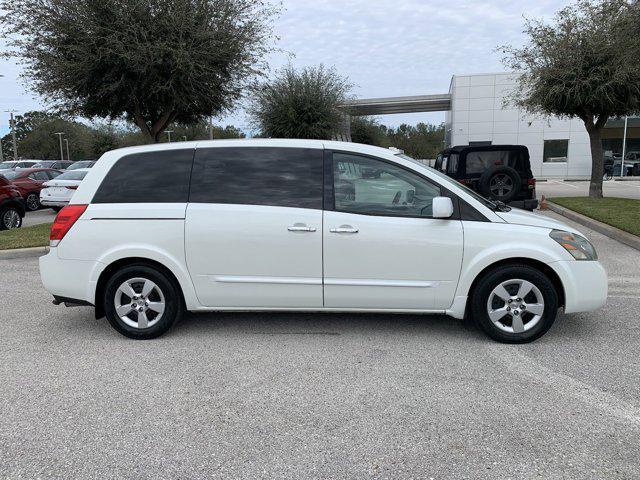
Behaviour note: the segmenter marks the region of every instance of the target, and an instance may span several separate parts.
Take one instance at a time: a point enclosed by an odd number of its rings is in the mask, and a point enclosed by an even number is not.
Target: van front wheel
[[[558,295],[552,282],[540,271],[527,265],[506,265],[491,270],[479,280],[472,297],[472,315],[477,325],[489,336],[495,340],[506,343],[524,343],[533,341],[547,332],[556,319],[558,307]]]
[[[169,330],[182,314],[183,308],[181,296],[175,284],[163,273],[156,269],[144,264],[134,264],[117,271],[108,281],[105,289],[104,302],[104,312],[110,324],[120,333],[130,338],[137,339],[149,339],[157,337]]]

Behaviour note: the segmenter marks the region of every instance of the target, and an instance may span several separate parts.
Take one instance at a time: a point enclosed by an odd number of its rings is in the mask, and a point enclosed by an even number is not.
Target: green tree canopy
[[[278,72],[273,80],[260,85],[255,89],[253,101],[249,109],[254,124],[260,131],[262,136],[278,138],[329,139],[342,133],[345,118],[339,107],[347,99],[351,86],[348,80],[340,75],[333,69],[322,66],[304,68],[298,72],[290,65]]]
[[[273,38],[270,22],[279,9],[261,0],[143,0],[134,2],[117,0],[0,0],[4,35],[11,48],[6,54],[20,58],[26,67],[24,76],[31,87],[61,111],[71,115],[89,118],[126,119],[135,123],[150,141],[159,141],[163,131],[172,123],[193,124],[230,109],[239,98],[247,85],[265,69],[264,56],[270,51]]]
[[[526,21],[524,33],[528,36],[528,43],[520,48],[508,46],[503,48],[505,53],[504,63],[510,69],[519,73],[519,86],[513,94],[512,102],[530,113],[581,118],[590,137],[592,165],[590,197],[602,197],[603,158],[601,131],[609,118],[633,114],[640,111],[640,70],[637,65],[640,54],[640,3],[623,0],[578,0],[557,13],[552,23],[530,20]]]

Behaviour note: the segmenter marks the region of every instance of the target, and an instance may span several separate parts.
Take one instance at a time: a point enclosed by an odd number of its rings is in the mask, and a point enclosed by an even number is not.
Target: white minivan
[[[402,154],[371,146],[333,141],[254,139],[162,144],[121,149],[105,153],[80,184],[70,203],[57,216],[50,235],[50,253],[40,258],[41,278],[56,303],[94,305],[97,318],[105,316],[114,328],[131,339],[155,338],[168,330],[184,312],[271,310],[344,312],[398,312],[446,314],[459,319],[470,318],[494,340],[514,343],[529,342],[541,336],[551,327],[561,306],[567,314],[602,308],[607,297],[607,278],[593,247],[577,230],[553,219],[489,202],[464,186]]]

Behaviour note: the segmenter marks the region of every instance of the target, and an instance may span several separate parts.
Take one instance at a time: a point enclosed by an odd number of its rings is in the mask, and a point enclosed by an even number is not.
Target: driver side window
[[[333,152],[333,167],[335,210],[344,212],[373,215],[419,217],[432,217],[432,199],[440,195],[440,188],[428,181],[402,168],[386,162],[358,155]]]

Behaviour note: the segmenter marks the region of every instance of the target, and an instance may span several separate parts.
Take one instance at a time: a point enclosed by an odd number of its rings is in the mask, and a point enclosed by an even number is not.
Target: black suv
[[[500,201],[513,207],[534,210],[538,205],[535,189],[536,182],[531,171],[529,153],[527,147],[520,145],[492,145],[488,146],[454,146],[443,151],[437,156],[434,168],[478,192],[488,199]]]

